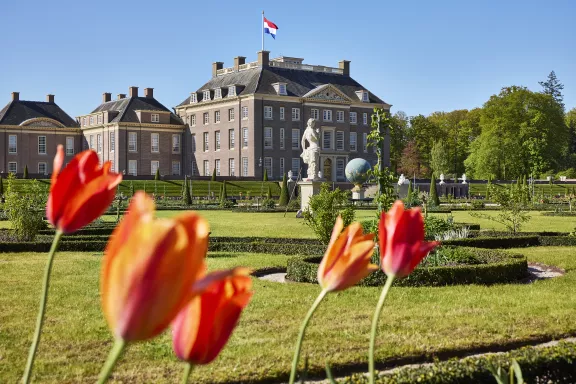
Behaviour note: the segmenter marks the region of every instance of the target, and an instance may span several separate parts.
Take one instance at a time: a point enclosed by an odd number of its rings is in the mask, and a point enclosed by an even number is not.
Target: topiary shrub
[[[160,172],[159,168],[156,169],[158,170],[156,170],[154,179],[155,181],[159,181],[161,179]]]
[[[287,177],[284,173],[281,188],[280,196],[278,204],[280,206],[286,206],[289,202],[289,194],[287,182]]]

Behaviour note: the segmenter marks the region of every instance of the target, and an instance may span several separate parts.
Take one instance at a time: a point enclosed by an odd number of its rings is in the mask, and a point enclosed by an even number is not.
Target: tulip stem
[[[109,354],[107,359],[100,373],[97,384],[103,384],[107,381],[110,376],[112,372],[114,367],[125,348],[127,344],[126,340],[120,339],[116,339],[112,349]]]
[[[374,314],[372,323],[371,332],[369,351],[369,383],[374,384],[375,378],[375,366],[374,357],[375,343],[377,327],[380,315],[386,298],[389,290],[393,283],[395,276],[388,276],[385,284],[383,288]]]
[[[301,351],[302,343],[307,326],[313,314],[317,308],[328,292],[329,290],[323,289],[309,310],[301,326],[298,338],[294,355],[290,377],[289,384],[294,384],[296,378],[296,374]]]
[[[57,230],[48,256],[48,262],[45,268],[43,279],[43,285],[40,300],[40,306],[38,312],[35,331],[32,344],[30,348],[26,366],[22,382],[26,384],[30,383],[35,358],[41,336],[45,313],[50,279],[53,262],[60,240],[64,232]]]
[[[187,384],[189,379],[190,374],[194,366],[192,363],[187,362],[185,365],[184,373],[183,375],[182,384]]]

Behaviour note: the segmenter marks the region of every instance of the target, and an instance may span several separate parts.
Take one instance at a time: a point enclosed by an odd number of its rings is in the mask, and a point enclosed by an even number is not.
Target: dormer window
[[[194,91],[193,93],[191,93],[190,103],[197,103],[197,95]]]
[[[222,92],[221,88],[216,88],[215,91],[214,95],[214,99],[218,99],[222,98]]]
[[[278,95],[287,95],[286,83],[275,83],[273,84],[272,84]]]
[[[369,102],[369,96],[367,91],[365,90],[360,90],[362,91],[357,91],[356,93],[359,99],[363,102]]]
[[[228,87],[228,97],[232,97],[236,96],[236,86],[234,85]]]
[[[369,100],[368,96],[368,92],[362,92],[362,101],[364,102],[368,102]]]
[[[210,101],[210,90],[206,90],[204,91],[203,92],[203,101]]]

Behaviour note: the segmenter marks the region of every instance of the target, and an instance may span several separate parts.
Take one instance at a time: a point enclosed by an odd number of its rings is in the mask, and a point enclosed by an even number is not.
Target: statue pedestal
[[[310,199],[312,196],[319,193],[321,185],[323,181],[321,180],[313,181],[309,180],[299,181],[298,184],[300,187],[301,209],[302,212],[308,208]]]
[[[360,189],[358,190],[352,190],[352,199],[357,200],[365,199],[364,198],[364,189]]]

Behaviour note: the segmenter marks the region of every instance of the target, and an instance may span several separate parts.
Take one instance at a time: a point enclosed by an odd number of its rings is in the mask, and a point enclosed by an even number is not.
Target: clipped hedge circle
[[[440,266],[419,266],[407,278],[396,280],[394,284],[400,286],[418,287],[423,286],[438,286],[472,284],[480,284],[485,285],[516,282],[528,276],[528,264],[525,256],[518,254],[514,254],[499,250],[458,247],[458,251],[463,251],[476,261],[472,264],[464,264]],[[287,272],[286,279],[294,282],[317,283],[317,273],[321,257],[299,257],[291,257],[287,262]],[[379,269],[361,281],[357,286],[384,286],[387,276]]]

